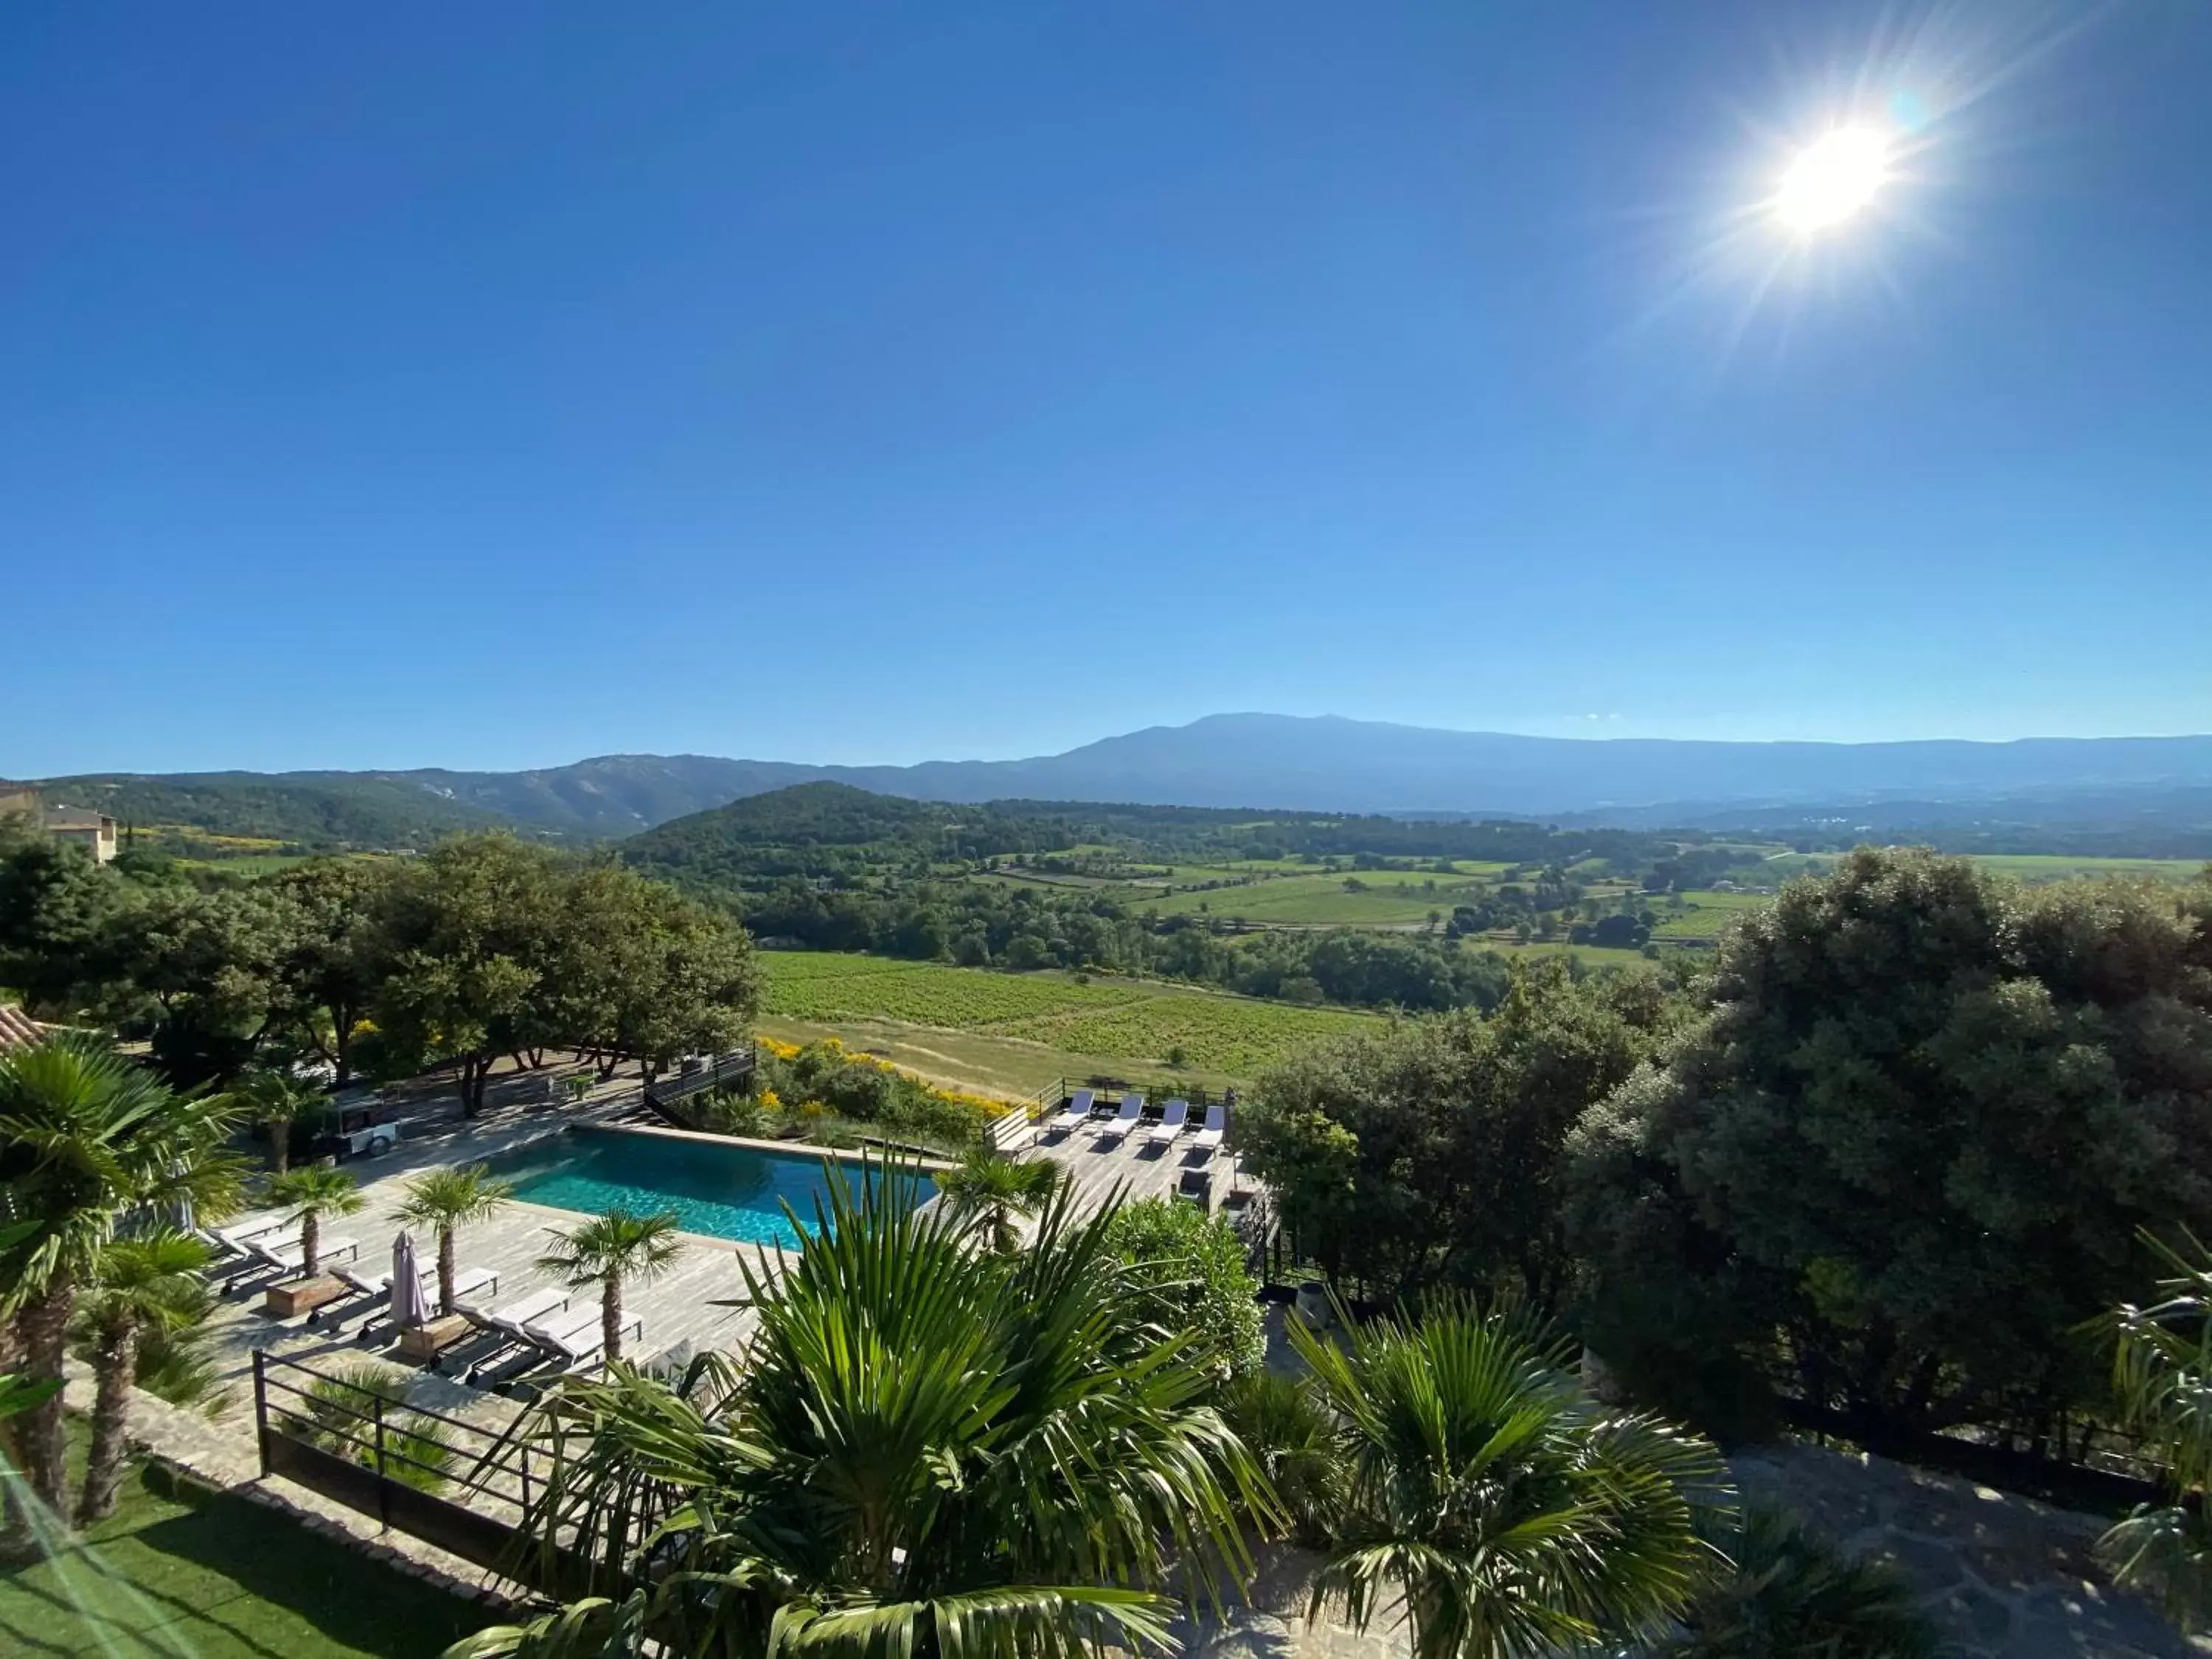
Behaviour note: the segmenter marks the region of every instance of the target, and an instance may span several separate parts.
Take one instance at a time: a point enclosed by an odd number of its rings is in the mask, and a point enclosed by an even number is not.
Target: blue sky
[[[0,9],[0,775],[246,766],[527,766],[629,750],[858,762],[1029,754],[1218,710],[1263,709],[1561,734],[1832,738],[2185,732],[2212,729],[2212,9],[2188,0],[2121,5],[1350,6],[1330,3],[751,6],[102,5]],[[1838,121],[1898,119],[1899,171],[1868,216],[1803,245],[1755,212],[1798,145]]]

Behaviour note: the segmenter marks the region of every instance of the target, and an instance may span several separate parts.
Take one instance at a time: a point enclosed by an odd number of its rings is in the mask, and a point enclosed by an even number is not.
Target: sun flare
[[[1784,225],[1804,234],[1817,232],[1849,220],[1869,204],[1889,176],[1890,146],[1883,134],[1865,127],[1845,127],[1829,131],[1803,151],[1785,173],[1772,204],[1774,214]]]

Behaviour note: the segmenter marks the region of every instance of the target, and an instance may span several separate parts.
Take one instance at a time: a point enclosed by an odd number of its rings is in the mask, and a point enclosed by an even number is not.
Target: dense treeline
[[[729,889],[760,885],[789,875],[836,879],[871,873],[918,876],[949,864],[1104,845],[1146,860],[1202,863],[1226,860],[1404,858],[1481,860],[1539,866],[1598,859],[1639,872],[1674,850],[1674,839],[1637,832],[1597,830],[1558,830],[1534,823],[1407,820],[1377,816],[1273,813],[1194,808],[1012,800],[954,806],[883,796],[840,784],[817,782],[747,798],[660,826],[623,842],[624,860],[690,883]]]
[[[420,859],[320,859],[252,883],[190,878],[160,863],[124,860],[102,869],[81,851],[24,829],[19,822],[0,822],[0,982],[42,1016],[150,1038],[155,1059],[181,1085],[227,1078],[251,1065],[310,1056],[326,1061],[339,1075],[404,1076],[440,1063],[459,1067],[468,1105],[480,1105],[487,1066],[499,1056],[567,1048],[654,1060],[733,1043],[746,1030],[757,1002],[757,976],[746,934],[725,915],[617,864],[574,862],[500,834],[453,838]]]
[[[2024,888],[1929,853],[1859,851],[1825,879],[1798,882],[1724,939],[1710,973],[1678,988],[1639,974],[1576,981],[1553,967],[1517,968],[1494,1012],[1425,1021],[1308,1055],[1263,1080],[1238,1131],[1248,1162],[1272,1187],[1298,1246],[1329,1272],[1386,1298],[1447,1285],[1513,1291],[1576,1317],[1637,1394],[1726,1429],[1754,1423],[1765,1400],[1792,1398],[1863,1424],[1925,1431],[1978,1423],[2039,1449],[2074,1454],[2104,1399],[2103,1360],[2082,1323],[2138,1294],[2156,1266],[2136,1235],[2212,1226],[2212,881],[2182,890],[2105,882]]]

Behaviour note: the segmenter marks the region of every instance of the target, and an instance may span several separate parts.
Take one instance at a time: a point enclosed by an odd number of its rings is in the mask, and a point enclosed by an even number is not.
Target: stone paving
[[[1888,1560],[1908,1576],[1960,1659],[2060,1659],[2060,1656],[2115,1656],[2121,1659],[2175,1659],[2212,1653],[2212,1643],[2183,1637],[2143,1599],[2114,1589],[2091,1557],[2091,1546],[2107,1522],[1947,1475],[1875,1457],[1796,1445],[1741,1455],[1730,1461],[1744,1496],[1772,1499],[1795,1509],[1843,1549]]]

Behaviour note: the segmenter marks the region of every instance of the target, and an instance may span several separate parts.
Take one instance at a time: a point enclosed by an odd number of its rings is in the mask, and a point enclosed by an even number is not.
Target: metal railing
[[[1206,1107],[1225,1102],[1226,1093],[1175,1078],[1130,1079],[1101,1075],[1082,1078],[1060,1077],[1024,1099],[1024,1105],[1033,1116],[1048,1117],[1064,1109],[1077,1088],[1091,1089],[1101,1108],[1113,1103],[1124,1093],[1137,1092],[1145,1095],[1149,1114],[1157,1116],[1157,1109],[1165,1099],[1182,1098],[1189,1103],[1194,1117],[1202,1117]]]
[[[628,1112],[646,1112],[675,1122],[668,1109],[677,1102],[696,1093],[745,1082],[756,1068],[756,1049],[750,1045],[716,1057],[696,1072],[670,1073],[611,1094],[585,1100],[582,1109],[592,1118],[616,1117]]]
[[[254,1402],[261,1473],[278,1475],[477,1565],[526,1583],[540,1576],[532,1569],[547,1558],[530,1547],[554,1470],[549,1453],[509,1426],[495,1431],[424,1406],[398,1401],[298,1361],[257,1352],[253,1366]],[[551,1552],[556,1577],[574,1583],[590,1576],[566,1537]]]

